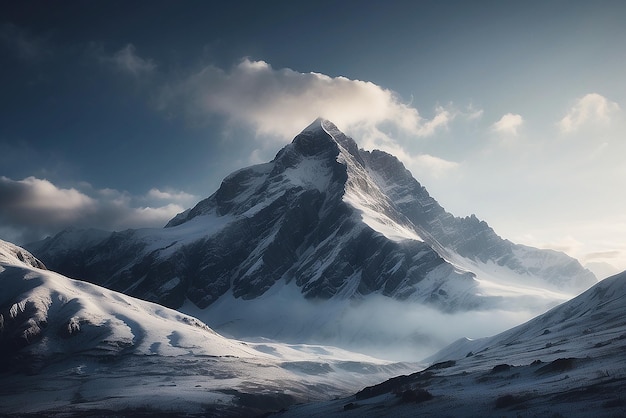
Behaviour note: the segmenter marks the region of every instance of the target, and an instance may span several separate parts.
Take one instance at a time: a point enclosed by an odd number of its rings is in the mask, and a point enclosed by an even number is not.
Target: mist
[[[462,311],[455,313],[445,313],[431,307],[411,302],[398,301],[381,295],[368,295],[367,299],[358,300],[333,299],[322,301],[305,299],[295,285],[284,285],[270,291],[258,299],[242,301],[227,294],[203,311],[189,304],[180,310],[198,317],[216,331],[226,336],[251,341],[270,340],[292,344],[319,344],[335,346],[389,360],[418,362],[460,338],[465,337],[473,339],[491,336],[524,322],[533,317],[546,311],[550,306],[527,305],[524,298],[518,303],[512,303],[506,308],[477,311]]]

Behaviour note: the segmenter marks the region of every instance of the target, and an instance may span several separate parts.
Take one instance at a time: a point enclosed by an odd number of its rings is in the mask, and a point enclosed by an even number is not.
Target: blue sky
[[[626,84],[626,3],[619,1],[397,1],[239,2],[171,1],[43,2],[23,1],[0,5],[0,238],[23,243],[71,226],[117,229],[163,225],[172,215],[214,192],[225,175],[238,168],[269,159],[317,116],[328,117],[366,149],[380,148],[397,155],[443,206],[459,217],[475,213],[511,241],[566,251],[586,263],[608,263],[617,269],[626,269],[626,198],[620,190],[626,182]]]

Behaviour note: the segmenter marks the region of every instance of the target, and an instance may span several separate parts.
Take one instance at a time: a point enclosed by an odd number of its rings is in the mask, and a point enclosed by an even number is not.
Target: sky
[[[224,177],[236,169],[269,160],[318,116],[329,119],[366,149],[378,148],[396,155],[439,203],[456,216],[475,215],[489,223],[499,235],[514,242],[566,252],[602,274],[626,270],[626,174],[626,3],[622,1],[351,1],[159,1],[27,1],[0,3],[0,238],[23,245],[71,226],[112,230],[163,226],[172,216],[215,192]]]

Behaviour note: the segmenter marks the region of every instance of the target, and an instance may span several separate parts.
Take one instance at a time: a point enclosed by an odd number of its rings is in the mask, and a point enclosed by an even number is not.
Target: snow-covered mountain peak
[[[335,124],[328,120],[321,120],[321,126],[326,133],[334,139],[338,144],[352,155],[359,160],[360,163],[363,163],[359,154],[359,148],[357,144],[353,139],[349,137],[339,130]]]
[[[332,122],[326,119],[318,118],[308,126],[298,135],[294,139],[293,144],[304,153],[310,153],[312,149],[319,149],[326,146],[332,147],[337,146],[337,151],[342,151],[347,152],[353,156],[359,163],[364,164],[359,154],[359,148],[356,142],[351,138],[347,136]]]
[[[281,305],[278,289],[291,285],[298,297],[341,304],[380,297],[417,304],[427,304],[445,312],[498,309],[521,306],[538,313],[597,282],[594,276],[564,254],[520,246],[499,237],[489,225],[476,217],[460,218],[446,212],[395,156],[379,151],[365,151],[328,120],[317,119],[277,153],[272,161],[238,170],[225,178],[216,193],[174,218],[165,229],[123,231],[86,245],[79,239],[50,240],[51,246],[29,247],[52,269],[175,308],[188,304],[207,312],[205,319],[216,324],[243,324],[230,331],[235,336],[257,319],[262,321],[255,331],[268,324],[279,309],[269,309],[266,315],[242,309],[257,300],[264,306]],[[296,327],[307,329],[318,314],[303,319]],[[221,305],[229,305],[220,316],[210,317]],[[241,309],[231,309],[233,301],[243,301]]]
[[[226,177],[219,188],[213,195],[201,202],[193,208],[178,215],[165,226],[172,227],[186,222],[200,215],[215,214],[219,216],[229,215],[250,217],[279,199],[310,191],[321,193],[326,196],[335,195],[343,190],[349,172],[355,172],[346,166],[355,165],[361,166],[357,171],[365,173],[364,164],[355,141],[345,135],[330,121],[318,118],[293,139],[291,143],[281,149],[272,161],[238,170]]]
[[[318,117],[300,132],[303,133],[309,132],[314,133],[320,131],[324,131],[324,128],[322,127],[323,123],[328,122],[327,120],[321,117]]]
[[[276,160],[284,159],[284,151],[290,151],[306,157],[325,155],[332,156],[338,152],[337,143],[323,128],[323,120],[318,118],[306,128],[293,138],[293,142],[278,153]]]

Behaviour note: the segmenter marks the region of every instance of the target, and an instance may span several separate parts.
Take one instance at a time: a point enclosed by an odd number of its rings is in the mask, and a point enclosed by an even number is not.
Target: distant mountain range
[[[331,307],[340,316],[347,306],[378,298],[426,306],[445,313],[509,309],[515,305],[532,312],[541,312],[597,283],[595,276],[566,254],[515,244],[498,236],[488,224],[474,216],[458,218],[445,211],[396,157],[381,151],[365,151],[328,120],[318,119],[305,129],[270,162],[242,169],[227,176],[214,194],[171,220],[165,228],[130,230],[112,233],[94,230],[66,230],[51,238],[25,246],[52,270],[134,296],[196,315],[218,329],[236,336],[264,335],[272,338],[322,340],[341,332],[328,329],[337,316],[329,315],[324,323],[317,310],[301,316],[294,300]]]

